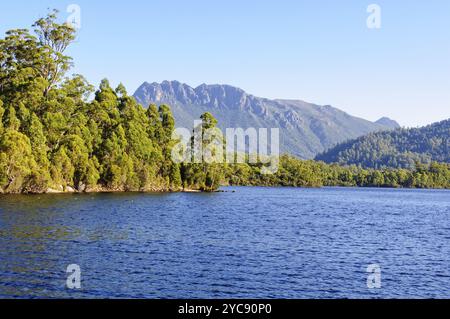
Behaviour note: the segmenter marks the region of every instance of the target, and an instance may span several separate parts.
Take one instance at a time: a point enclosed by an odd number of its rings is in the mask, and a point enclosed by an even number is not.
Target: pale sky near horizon
[[[70,4],[77,4],[81,9],[81,27],[77,39],[68,52],[74,59],[75,67],[71,72],[85,75],[90,82],[97,85],[102,78],[108,78],[113,84],[124,83],[131,94],[145,81],[177,80],[195,87],[201,83],[235,85],[254,95],[270,98],[299,99],[323,105],[332,105],[354,115],[374,121],[385,115],[396,120],[403,126],[419,126],[450,118],[450,0],[377,1],[293,0],[266,1],[262,0],[190,0],[111,1],[97,0],[41,0],[37,1],[21,0],[9,1],[1,0],[0,13],[0,34],[10,29],[29,27],[37,18],[45,15],[49,8],[60,9],[62,20],[71,15],[65,11]],[[373,2],[381,7],[381,29],[368,29],[366,22],[368,17],[367,8]]]

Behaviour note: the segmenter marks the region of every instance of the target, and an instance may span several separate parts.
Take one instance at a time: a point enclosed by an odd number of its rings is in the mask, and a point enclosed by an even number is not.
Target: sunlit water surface
[[[0,298],[343,298],[450,298],[450,191],[363,189],[225,188],[226,193],[204,194],[116,194],[23,196],[0,196]],[[69,264],[79,264],[82,274],[81,290],[69,290],[66,286],[66,269]],[[367,289],[367,269],[369,264],[379,264],[382,270],[382,289]]]

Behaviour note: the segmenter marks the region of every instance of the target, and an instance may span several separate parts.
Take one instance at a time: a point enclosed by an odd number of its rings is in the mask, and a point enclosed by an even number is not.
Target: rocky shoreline
[[[202,190],[192,189],[185,189],[181,188],[177,189],[169,188],[159,188],[155,187],[136,191],[137,190],[114,189],[106,188],[102,187],[98,187],[94,189],[88,188],[82,190],[78,190],[70,186],[64,187],[61,186],[59,189],[49,188],[45,191],[39,192],[32,192],[14,193],[6,192],[0,189],[0,195],[32,195],[55,194],[85,194],[108,193],[202,193]]]

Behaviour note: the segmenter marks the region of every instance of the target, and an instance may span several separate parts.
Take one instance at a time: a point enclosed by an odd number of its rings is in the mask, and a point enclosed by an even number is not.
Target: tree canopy
[[[368,135],[357,139],[340,144],[317,157],[316,160],[322,160],[328,163],[336,163],[346,165],[357,165],[368,168],[403,168],[414,169],[417,162],[429,165],[432,161],[450,163],[450,120],[444,121],[420,128],[403,129],[374,133]]]

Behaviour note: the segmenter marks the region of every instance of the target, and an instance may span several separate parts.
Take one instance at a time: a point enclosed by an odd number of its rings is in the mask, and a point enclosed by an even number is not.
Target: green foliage
[[[53,183],[56,188],[61,188],[65,189],[68,185],[74,185],[73,180],[75,169],[71,162],[71,161],[67,154],[65,147],[61,147],[53,154],[51,164],[51,175]]]
[[[5,131],[0,138],[0,170],[1,168],[0,177],[1,187],[5,192],[12,193],[30,192],[41,187],[38,183],[33,184],[37,178],[34,174],[39,170],[33,156],[29,138],[23,134],[8,128]]]
[[[39,39],[38,46],[40,50],[39,55],[40,59],[38,67],[38,71],[40,76],[45,79],[46,84],[43,94],[45,97],[52,88],[58,84],[63,78],[65,73],[70,69],[71,63],[71,58],[63,54],[66,49],[75,40],[75,30],[67,24],[59,24],[57,21],[57,11],[55,10],[45,18],[41,18],[33,24],[34,30]]]
[[[18,119],[16,115],[16,111],[14,107],[13,106],[9,106],[6,111],[4,117],[4,126],[9,129],[13,130],[18,131],[21,125],[21,123],[19,119]]]
[[[95,89],[80,75],[65,77],[72,64],[71,58],[63,54],[75,38],[74,30],[67,25],[57,23],[57,12],[53,12],[33,24],[34,35],[23,29],[10,31],[0,41],[0,131],[1,141],[0,188],[2,192],[45,192],[49,190],[62,191],[70,188],[80,191],[154,191],[179,190],[182,184],[180,167],[171,160],[172,138],[175,122],[169,106],[163,105],[158,109],[155,105],[145,110],[130,97],[122,83],[114,91],[106,79],[102,81],[92,101],[88,101]]]
[[[217,121],[211,113],[206,113],[201,116],[202,123],[201,126],[194,129],[193,136],[191,142],[191,154],[192,164],[183,164],[181,168],[181,175],[184,187],[188,187],[194,185],[194,188],[209,192],[216,190],[221,184],[224,178],[224,166],[221,162],[219,163],[209,160],[204,156],[209,146],[214,145],[213,141],[217,138],[223,139],[223,136],[211,136],[214,134],[207,134],[208,130],[213,133],[215,128],[216,130]],[[212,156],[215,156],[213,147],[210,151]],[[197,129],[200,131],[198,135],[196,133]]]
[[[366,169],[356,166],[342,166],[335,164],[330,165],[323,162],[311,161],[304,161],[285,155],[280,158],[280,166],[277,174],[266,176],[260,174],[260,168],[256,165],[241,164],[228,166],[226,170],[225,179],[229,185],[248,186],[280,186],[303,187],[339,186],[350,187],[379,187],[402,188],[438,188],[446,189],[450,188],[450,164],[433,162],[429,165],[417,163],[416,168],[412,170],[387,168],[382,170]]]
[[[344,165],[358,165],[369,168],[403,168],[414,169],[416,162],[428,164],[434,161],[450,163],[450,119],[421,128],[404,129],[375,133],[373,133],[355,140],[341,144],[318,156],[316,160],[320,160],[330,163],[336,163]]]
[[[163,134],[163,130],[162,123],[160,118],[159,111],[157,106],[152,104],[148,108],[146,112],[146,115],[148,119],[148,122],[147,133],[150,139],[155,140],[161,141]]]
[[[3,103],[1,99],[0,101],[0,134],[2,134],[4,129],[3,122],[3,116],[5,111],[3,107]]]

